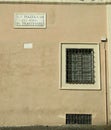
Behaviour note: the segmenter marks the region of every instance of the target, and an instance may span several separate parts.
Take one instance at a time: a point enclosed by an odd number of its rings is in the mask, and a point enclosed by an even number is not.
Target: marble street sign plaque
[[[14,16],[14,28],[46,28],[46,13],[15,13]]]

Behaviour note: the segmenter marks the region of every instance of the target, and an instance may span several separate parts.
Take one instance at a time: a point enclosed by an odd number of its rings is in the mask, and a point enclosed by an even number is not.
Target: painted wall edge
[[[74,3],[77,4],[75,3],[84,4],[111,4],[111,0],[92,0],[94,1],[90,0],[0,0],[0,3],[19,3],[17,2],[22,3]]]

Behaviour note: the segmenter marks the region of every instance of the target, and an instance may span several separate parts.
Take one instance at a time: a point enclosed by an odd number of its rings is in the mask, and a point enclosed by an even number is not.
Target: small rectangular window
[[[75,84],[93,84],[95,83],[94,70],[94,50],[92,49],[73,49],[67,48],[66,51],[66,83]]]
[[[100,59],[99,44],[97,43],[84,44],[77,43],[79,44],[62,43],[61,46],[61,89],[100,89]]]
[[[90,114],[66,114],[66,124],[92,124],[92,115]]]

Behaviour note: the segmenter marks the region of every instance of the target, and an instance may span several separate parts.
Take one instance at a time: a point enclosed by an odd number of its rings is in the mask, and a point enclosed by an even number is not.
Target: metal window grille
[[[66,124],[92,124],[92,115],[90,114],[66,114]]]
[[[94,50],[92,49],[82,49],[84,48],[80,49],[68,48],[66,50],[66,83],[75,84],[93,84],[95,83],[94,74]]]

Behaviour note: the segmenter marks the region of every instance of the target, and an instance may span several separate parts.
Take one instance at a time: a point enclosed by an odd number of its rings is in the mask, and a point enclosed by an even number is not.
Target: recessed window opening
[[[92,114],[66,114],[66,124],[92,124]]]
[[[73,49],[67,48],[66,51],[66,83],[75,84],[93,84],[95,83],[94,74],[94,50],[92,49]]]
[[[101,80],[100,71],[101,67],[100,69],[100,44],[98,43],[61,43],[61,48],[60,67],[61,69],[60,74],[61,82],[60,80],[60,85],[61,89],[80,89],[95,90],[100,89]]]

